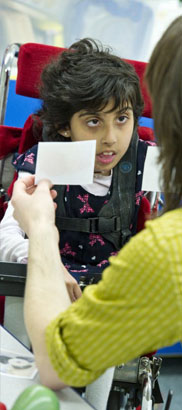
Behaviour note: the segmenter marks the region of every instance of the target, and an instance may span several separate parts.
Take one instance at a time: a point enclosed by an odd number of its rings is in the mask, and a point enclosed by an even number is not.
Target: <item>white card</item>
[[[159,148],[155,146],[149,146],[147,150],[147,153],[145,161],[144,168],[142,186],[142,190],[146,191],[163,192],[161,184],[162,185],[160,180],[161,170],[161,166],[157,162],[158,157],[159,153]]]
[[[90,141],[68,142],[39,142],[38,147],[35,175],[35,181],[36,185],[43,178],[49,179],[53,184],[62,185],[78,185],[91,184],[93,180],[95,159],[96,143],[95,139]]]

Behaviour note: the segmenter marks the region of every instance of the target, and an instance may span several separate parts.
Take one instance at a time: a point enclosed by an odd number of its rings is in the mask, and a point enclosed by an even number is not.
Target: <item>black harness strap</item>
[[[131,232],[130,227],[135,208],[135,195],[136,173],[137,157],[138,139],[138,135],[134,131],[130,145],[127,151],[117,166],[113,169],[113,173],[112,192],[111,197],[109,201],[101,210],[98,216],[105,216],[109,217],[119,215],[120,219],[120,235],[115,231],[108,234],[104,234],[103,236],[114,244],[118,251],[131,237]]]
[[[88,219],[82,218],[65,218],[67,217],[61,218],[57,218],[58,228],[61,230],[77,231],[81,232],[90,233],[99,233],[101,234],[113,232],[120,232],[121,228],[120,217],[118,216],[114,216],[112,217],[104,217],[86,218]]]

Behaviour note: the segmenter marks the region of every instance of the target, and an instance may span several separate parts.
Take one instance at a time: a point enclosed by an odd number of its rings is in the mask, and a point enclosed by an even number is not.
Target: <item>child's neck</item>
[[[94,176],[99,176],[97,177],[102,176],[107,176],[111,175],[111,170],[109,171],[94,171]]]

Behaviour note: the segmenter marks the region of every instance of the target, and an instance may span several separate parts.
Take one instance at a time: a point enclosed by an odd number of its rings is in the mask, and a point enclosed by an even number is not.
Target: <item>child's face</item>
[[[113,108],[113,101],[112,99],[102,111],[90,113],[90,112],[82,110],[74,114],[70,122],[70,127],[67,132],[72,141],[96,140],[95,172],[101,173],[105,175],[109,175],[112,168],[114,168],[126,152],[130,143],[133,132],[134,124],[134,120],[133,111],[131,105],[126,105],[123,109],[117,108],[115,111],[107,112]]]

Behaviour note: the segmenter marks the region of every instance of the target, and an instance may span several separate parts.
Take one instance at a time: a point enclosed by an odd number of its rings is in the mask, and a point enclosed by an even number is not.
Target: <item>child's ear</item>
[[[70,130],[67,128],[66,130],[65,128],[63,129],[58,130],[58,133],[62,136],[64,136],[66,138],[70,138],[71,136]]]

